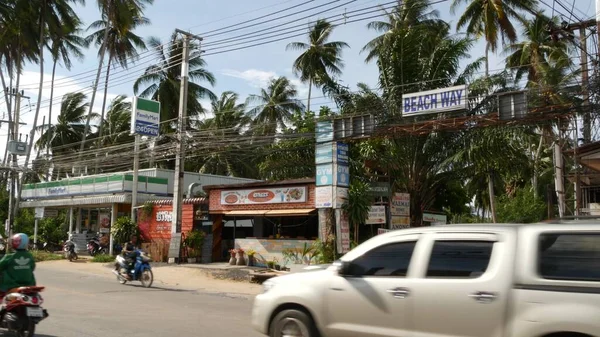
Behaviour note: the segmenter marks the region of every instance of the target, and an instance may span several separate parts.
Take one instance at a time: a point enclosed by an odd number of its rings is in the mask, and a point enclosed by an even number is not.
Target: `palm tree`
[[[149,42],[150,48],[154,50],[160,60],[158,64],[148,67],[142,75],[134,82],[134,94],[161,102],[161,116],[162,128],[165,133],[172,131],[178,115],[182,54],[183,41],[175,31],[171,36],[170,43],[164,44],[156,38],[151,38]],[[202,98],[217,99],[213,92],[197,83],[201,81],[206,81],[213,87],[216,81],[213,74],[205,69],[206,63],[200,56],[200,52],[194,43],[190,43],[189,74],[187,112],[189,126],[194,117],[205,111],[198,100]]]
[[[559,26],[559,21],[558,17],[550,18],[539,13],[534,19],[525,21],[524,25],[523,40],[519,42],[513,43],[506,47],[504,53],[508,54],[506,61],[507,67],[516,68],[516,79],[518,80],[525,74],[527,74],[528,86],[536,84],[543,77],[543,73],[547,72],[550,67],[555,66],[559,68],[565,68],[572,65],[568,49],[570,42],[563,39],[559,39],[555,40],[550,38],[547,30],[548,26]]]
[[[206,138],[210,139],[214,142],[221,141],[225,141],[241,134],[243,130],[251,121],[245,112],[246,105],[243,103],[238,103],[239,98],[238,94],[231,91],[224,91],[218,99],[216,98],[211,101],[211,111],[214,117],[205,120],[198,123],[198,127]],[[246,176],[254,167],[250,161],[241,159],[236,152],[240,151],[240,146],[236,144],[233,144],[211,149],[210,154],[203,156],[203,161],[199,169],[200,173],[204,173],[233,176]]]
[[[62,30],[50,37],[51,41],[50,47],[49,47],[53,61],[52,73],[51,78],[51,82],[48,123],[52,124],[52,115],[53,103],[54,87],[56,68],[57,65],[61,60],[65,69],[70,70],[72,66],[71,56],[75,56],[78,60],[82,60],[84,56],[81,49],[86,44],[84,39],[78,35],[80,29],[71,29],[65,26]]]
[[[297,91],[294,85],[285,77],[271,79],[267,89],[261,89],[260,95],[250,95],[248,98],[248,104],[253,103],[258,103],[258,105],[250,110],[249,114],[253,119],[253,128],[255,134],[263,136],[272,136],[276,134],[278,129],[286,129],[286,123],[290,121],[292,113],[304,110],[304,106],[302,102],[297,99]]]
[[[57,119],[57,123],[44,130],[42,134],[35,144],[36,149],[46,148],[50,148],[54,157],[77,151],[78,144],[81,140],[84,134],[86,115],[89,105],[86,94],[77,92],[67,94],[63,96],[61,104],[60,112]],[[95,113],[93,117],[98,117]],[[42,129],[41,125],[38,129]]]
[[[296,75],[299,75],[301,80],[308,83],[309,90],[307,104],[307,111],[310,110],[311,89],[313,85],[320,86],[326,83],[330,78],[330,74],[335,75],[341,75],[341,69],[344,65],[341,59],[341,53],[343,48],[350,47],[347,43],[339,41],[328,42],[334,27],[330,23],[323,19],[319,19],[311,28],[308,37],[308,43],[300,42],[293,42],[287,45],[287,50],[299,50],[304,52],[294,61],[293,69]]]
[[[104,120],[104,116],[107,97],[108,84],[112,62],[116,61],[122,68],[127,69],[129,62],[139,59],[138,50],[146,50],[146,45],[143,39],[132,32],[138,26],[150,24],[150,20],[144,17],[135,16],[128,21],[126,27],[117,27],[110,25],[106,19],[93,22],[87,29],[97,29],[85,39],[88,44],[94,42],[96,46],[103,46],[106,34],[108,40],[105,45],[108,52],[108,57],[104,89],[104,95],[101,112],[101,120]],[[100,123],[98,133],[99,140],[103,135],[103,123]],[[108,34],[105,33],[108,27]]]
[[[131,113],[131,103],[126,95],[118,95],[110,104],[106,114],[106,118],[101,119],[100,125],[98,131],[93,137],[98,139],[96,146],[100,148],[126,143],[132,142],[134,138],[130,133]],[[101,129],[105,131],[105,135],[101,137],[100,132]]]
[[[485,74],[489,75],[489,62],[488,60],[489,52],[496,52],[498,45],[499,36],[504,45],[505,40],[514,43],[517,39],[517,33],[511,21],[515,19],[522,20],[522,16],[518,11],[524,11],[533,12],[536,6],[537,0],[507,0],[499,1],[477,0],[454,0],[450,8],[453,15],[456,11],[457,7],[464,3],[470,3],[457,22],[457,31],[466,26],[467,33],[478,38],[483,37],[486,41],[486,46],[485,53],[486,63]]]
[[[370,22],[367,27],[382,34],[370,41],[362,48],[361,52],[367,52],[366,63],[375,61],[380,71],[379,78],[379,84],[384,90],[384,98],[390,103],[389,107],[399,106],[403,92],[415,92],[420,90],[421,86],[415,84],[421,76],[420,71],[424,68],[424,63],[420,61],[422,57],[427,57],[433,48],[441,41],[440,37],[448,37],[449,24],[439,19],[439,12],[432,9],[429,0],[407,0],[402,2],[390,12],[384,10],[386,20]]]
[[[105,53],[108,47],[110,27],[131,27],[131,22],[136,18],[143,17],[143,12],[147,4],[153,4],[154,0],[96,0],[101,13],[102,18],[105,18],[109,25],[106,25],[99,53],[100,60],[95,79],[87,118],[85,126],[85,130],[81,144],[81,151],[85,146],[85,140],[89,130],[89,126],[92,114],[92,108],[94,104],[96,92],[99,81],[100,75],[103,65]]]

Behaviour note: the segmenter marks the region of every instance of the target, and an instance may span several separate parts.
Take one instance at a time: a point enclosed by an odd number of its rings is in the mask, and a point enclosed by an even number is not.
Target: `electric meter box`
[[[13,140],[8,142],[8,150],[11,154],[22,155],[26,155],[27,151],[28,145],[26,142],[16,141]]]

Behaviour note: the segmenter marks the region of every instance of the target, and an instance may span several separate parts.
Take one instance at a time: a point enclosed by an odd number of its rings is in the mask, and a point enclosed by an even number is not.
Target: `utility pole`
[[[132,222],[137,223],[136,214],[137,199],[138,189],[138,182],[139,160],[139,145],[141,136],[139,134],[135,134],[134,154],[133,177],[132,192],[131,211],[130,215]]]
[[[7,234],[9,238],[12,234],[17,207],[19,200],[15,200],[16,193],[16,184],[18,161],[18,157],[17,153],[11,151],[12,161],[12,167],[9,174],[10,178],[9,208],[8,211],[8,229]],[[16,97],[15,101],[16,101],[15,105],[14,118],[12,125],[13,131],[12,140],[13,142],[20,141],[19,131],[20,119],[20,103],[22,98],[26,98],[29,99],[29,97],[23,95],[24,91],[11,90],[8,95]]]
[[[181,235],[180,237],[182,222],[182,201],[184,174],[185,140],[186,134],[187,114],[188,82],[190,47],[190,40],[195,39],[200,42],[203,38],[178,29],[175,31],[183,36],[183,44],[181,72],[181,78],[179,104],[179,110],[177,134],[176,154],[175,171],[174,175],[173,208],[171,235],[171,242],[169,252],[169,263],[178,262],[180,253]]]

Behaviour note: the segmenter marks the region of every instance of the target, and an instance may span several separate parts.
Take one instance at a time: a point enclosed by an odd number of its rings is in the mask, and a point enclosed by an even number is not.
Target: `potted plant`
[[[236,254],[236,264],[239,266],[245,266],[246,264],[246,262],[244,256],[244,251],[242,248],[238,248]]]
[[[193,263],[200,260],[204,238],[205,238],[205,233],[201,231],[191,231],[185,238],[184,243],[188,250],[188,262]]]
[[[236,251],[235,249],[231,249],[229,250],[230,256],[229,264],[232,265],[236,265]]]
[[[273,260],[268,260],[267,263],[267,267],[270,269],[274,269],[275,263],[275,261]]]
[[[251,249],[246,252],[246,253],[248,257],[247,264],[249,266],[255,266],[255,257],[256,251],[255,251]]]

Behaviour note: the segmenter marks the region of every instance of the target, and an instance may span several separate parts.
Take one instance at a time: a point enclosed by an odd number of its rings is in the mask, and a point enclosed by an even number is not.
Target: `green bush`
[[[113,262],[115,259],[115,257],[107,254],[99,254],[95,256],[94,256],[91,261],[95,263],[104,263]]]
[[[203,245],[206,234],[202,231],[190,231],[186,236],[183,243],[187,247],[191,250],[190,255],[194,255],[194,257],[199,258],[201,255]]]
[[[57,260],[61,260],[65,259],[64,254],[58,254],[42,251],[31,251],[32,254],[35,262],[39,262]]]
[[[526,186],[518,189],[513,197],[503,196],[499,198],[497,205],[497,216],[498,222],[505,223],[532,223],[544,220],[547,216],[547,206],[541,197],[536,198],[530,186]]]
[[[119,217],[116,222],[112,227],[111,231],[114,237],[114,242],[119,244],[123,244],[129,242],[131,235],[137,235],[140,242],[141,240],[139,228],[129,217]]]

